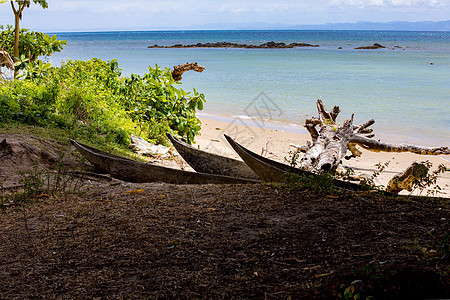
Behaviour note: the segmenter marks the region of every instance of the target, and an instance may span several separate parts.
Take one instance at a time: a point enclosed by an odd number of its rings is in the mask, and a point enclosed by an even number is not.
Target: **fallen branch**
[[[383,143],[379,141],[358,135],[354,135],[350,142],[358,144],[365,149],[370,151],[377,152],[410,152],[423,155],[446,155],[450,154],[450,147],[438,147],[434,148],[430,147],[422,147],[414,145],[399,145]]]
[[[205,69],[206,68],[202,66],[197,63],[198,62],[190,63],[189,62],[187,63],[176,66],[173,67],[172,76],[175,81],[180,81],[182,78],[183,73],[190,70],[193,70],[197,72],[203,72]]]
[[[358,133],[363,133],[361,134],[368,133],[372,133],[373,131],[372,129],[368,129],[368,127],[369,127],[375,123],[376,122],[372,119],[363,124],[358,127],[358,126],[354,128],[355,132]]]
[[[423,155],[445,155],[450,154],[449,146],[431,148],[412,145],[394,145],[381,142],[371,138],[374,137],[373,131],[370,127],[376,122],[374,120],[370,120],[358,126],[353,126],[353,114],[350,120],[346,120],[341,124],[337,124],[336,119],[340,111],[339,106],[334,106],[331,112],[328,112],[321,100],[317,100],[317,107],[319,118],[314,117],[310,118],[305,121],[305,126],[311,136],[313,142],[306,152],[300,162],[299,167],[304,170],[313,171],[323,170],[328,171],[337,167],[344,156],[348,159],[355,157],[361,156],[361,151],[357,148],[357,144],[366,150],[378,152],[380,151],[389,152],[410,152]],[[345,156],[348,149],[351,152],[352,156]]]

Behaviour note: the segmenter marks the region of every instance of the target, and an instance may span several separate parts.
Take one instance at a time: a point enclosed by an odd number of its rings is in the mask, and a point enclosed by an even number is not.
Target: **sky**
[[[111,30],[150,30],[207,28],[211,24],[259,23],[297,25],[312,25],[330,23],[354,23],[360,21],[380,22],[401,21],[441,21],[450,19],[450,0],[163,0],[135,0],[131,1],[115,0],[48,0],[48,9],[42,9],[39,5],[33,4],[24,11],[21,27],[39,31],[88,31]],[[14,24],[12,10],[9,1],[0,5],[0,24]]]

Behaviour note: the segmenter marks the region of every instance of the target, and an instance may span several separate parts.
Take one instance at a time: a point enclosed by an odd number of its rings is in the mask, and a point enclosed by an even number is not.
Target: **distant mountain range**
[[[219,23],[199,25],[193,25],[186,29],[213,30],[373,30],[416,31],[450,31],[450,20],[442,21],[435,22],[431,21],[411,22],[400,21],[390,22],[367,22],[345,23],[330,23],[319,25],[291,25],[278,23],[274,24],[266,23]]]
[[[368,22],[362,21],[354,23],[331,23],[316,25],[297,25],[278,23],[253,22],[249,23],[217,23],[190,25],[183,27],[175,26],[147,27],[149,26],[133,27],[126,27],[122,26],[118,28],[110,29],[99,28],[81,29],[73,29],[67,32],[88,31],[94,32],[97,31],[138,31],[159,30],[163,31],[167,30],[171,31],[188,30],[367,30],[390,31],[450,31],[450,20],[445,21],[436,21],[408,22],[404,21],[384,22]],[[46,30],[46,32],[65,32],[58,29]]]

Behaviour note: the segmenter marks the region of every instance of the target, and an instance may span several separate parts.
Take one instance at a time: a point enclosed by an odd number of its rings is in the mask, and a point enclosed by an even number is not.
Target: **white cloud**
[[[135,0],[131,1],[117,0],[48,0],[49,8],[44,10],[37,5],[33,5],[24,12],[23,25],[28,28],[60,30],[140,28],[150,29],[159,28],[188,27],[193,24],[228,23],[249,23],[254,22],[300,24],[313,24],[343,22],[370,21],[421,21],[426,20],[435,21],[446,20],[450,14],[450,0],[164,0]],[[0,4],[0,24],[13,23],[11,8],[8,3]]]
[[[167,1],[157,0],[135,0],[131,2],[126,2],[122,0],[49,0],[49,10],[61,12],[78,12],[83,11],[86,13],[99,12],[103,13],[110,12],[119,12],[126,13],[130,12],[143,13],[147,12],[156,13],[160,12],[165,13],[170,12],[187,14],[199,12],[208,12],[212,13],[223,12],[239,13],[246,12],[274,12],[294,10],[305,9],[326,5],[328,0],[308,0],[304,1],[292,0],[217,0],[171,0]]]
[[[394,9],[399,7],[412,8],[426,7],[433,8],[444,7],[449,6],[450,0],[305,0],[301,1],[297,0],[165,0],[135,0],[131,1],[115,0],[48,0],[49,8],[45,11],[51,11],[55,13],[103,14],[135,14],[139,15],[146,14],[184,14],[179,16],[184,18],[188,14],[194,15],[198,13],[220,14],[221,13],[239,14],[250,13],[283,13],[324,11],[339,7],[345,9],[356,9],[370,7],[381,7]],[[43,9],[33,4],[29,10],[33,12],[39,12]],[[8,6],[4,3],[0,8],[1,11],[3,6]]]
[[[438,7],[442,7],[448,5],[448,0],[397,0],[386,0],[386,2],[390,3],[394,6],[421,6]]]
[[[269,12],[274,13],[285,12],[289,12],[303,10],[310,10],[314,7],[306,5],[303,3],[297,3],[293,1],[285,1],[285,3],[280,2],[268,1],[243,2],[241,1],[231,1],[224,4],[220,5],[219,11],[223,12],[240,13],[244,13],[248,12],[255,13],[264,13]]]
[[[367,7],[373,6],[386,7],[440,7],[448,6],[450,0],[331,0],[330,3],[331,6],[350,6],[362,8]]]

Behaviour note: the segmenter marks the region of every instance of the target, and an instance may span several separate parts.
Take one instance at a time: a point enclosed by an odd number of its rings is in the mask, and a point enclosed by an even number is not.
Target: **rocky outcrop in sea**
[[[301,47],[319,47],[319,45],[315,45],[304,43],[298,43],[294,42],[294,43],[287,44],[283,42],[278,43],[273,41],[257,45],[232,43],[228,42],[204,43],[200,43],[189,45],[176,44],[171,46],[161,46],[156,44],[152,46],[148,46],[148,48],[236,48],[257,49],[281,49]]]
[[[372,46],[368,46],[358,47],[354,49],[376,49],[385,48],[387,47],[380,45],[382,44],[374,43]]]

